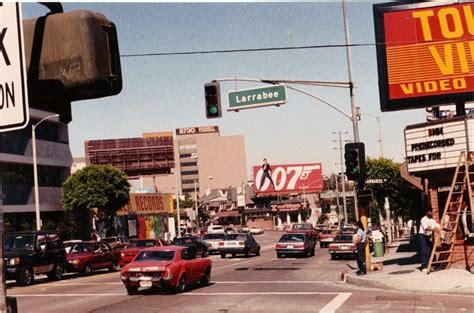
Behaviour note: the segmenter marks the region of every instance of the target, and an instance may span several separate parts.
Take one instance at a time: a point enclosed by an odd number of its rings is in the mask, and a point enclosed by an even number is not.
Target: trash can
[[[374,242],[373,249],[374,257],[382,257],[384,254],[384,245],[383,241],[379,241],[381,242]]]

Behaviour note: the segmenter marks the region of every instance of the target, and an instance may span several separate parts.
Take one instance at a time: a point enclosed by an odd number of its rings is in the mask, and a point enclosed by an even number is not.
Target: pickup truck
[[[314,241],[316,241],[318,236],[318,231],[314,228],[312,224],[308,223],[295,223],[297,224],[293,224],[291,229],[286,232],[289,233],[303,233],[305,234]]]

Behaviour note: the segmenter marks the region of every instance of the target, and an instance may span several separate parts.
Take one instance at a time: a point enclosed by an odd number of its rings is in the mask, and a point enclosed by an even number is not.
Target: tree
[[[80,233],[80,237],[84,239],[89,239],[91,232],[91,213],[96,212],[100,217],[109,218],[116,215],[116,211],[125,205],[129,200],[129,187],[128,178],[124,172],[109,165],[89,165],[70,176],[63,185],[62,194],[62,203],[65,210],[72,212],[77,226]]]

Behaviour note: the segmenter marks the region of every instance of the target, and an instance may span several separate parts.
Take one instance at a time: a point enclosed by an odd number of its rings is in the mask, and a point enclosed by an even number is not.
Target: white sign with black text
[[[21,5],[19,2],[0,2],[0,132],[4,132],[24,128],[29,122],[27,79],[25,63],[24,59],[23,32]]]

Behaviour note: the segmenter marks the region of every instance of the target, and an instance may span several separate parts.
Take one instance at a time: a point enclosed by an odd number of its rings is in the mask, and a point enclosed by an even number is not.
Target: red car
[[[313,240],[316,241],[318,236],[318,231],[314,228],[312,224],[308,223],[295,223],[290,230],[287,230],[287,233],[303,233],[305,234]]]
[[[333,241],[336,236],[336,235],[338,232],[338,230],[331,230],[325,229],[319,233],[320,245],[321,248],[328,247],[331,242]]]
[[[132,262],[126,265],[121,271],[121,279],[130,295],[137,294],[139,287],[158,287],[175,292],[184,292],[189,284],[199,282],[204,286],[209,284],[210,280],[212,263],[210,259],[196,257],[195,250],[182,246],[166,246],[162,247],[157,247],[147,248],[140,251]]]
[[[130,245],[125,249],[121,250],[121,258],[119,263],[120,267],[122,267],[131,262],[138,253],[140,251],[145,248],[153,247],[158,246],[166,246],[169,244],[165,241],[160,239],[141,239],[132,241]]]
[[[95,270],[108,268],[111,271],[117,271],[119,268],[120,252],[114,251],[106,242],[98,241],[81,241],[73,244],[69,252],[66,257],[67,259],[67,267],[69,272],[78,272],[84,275],[88,275]]]

